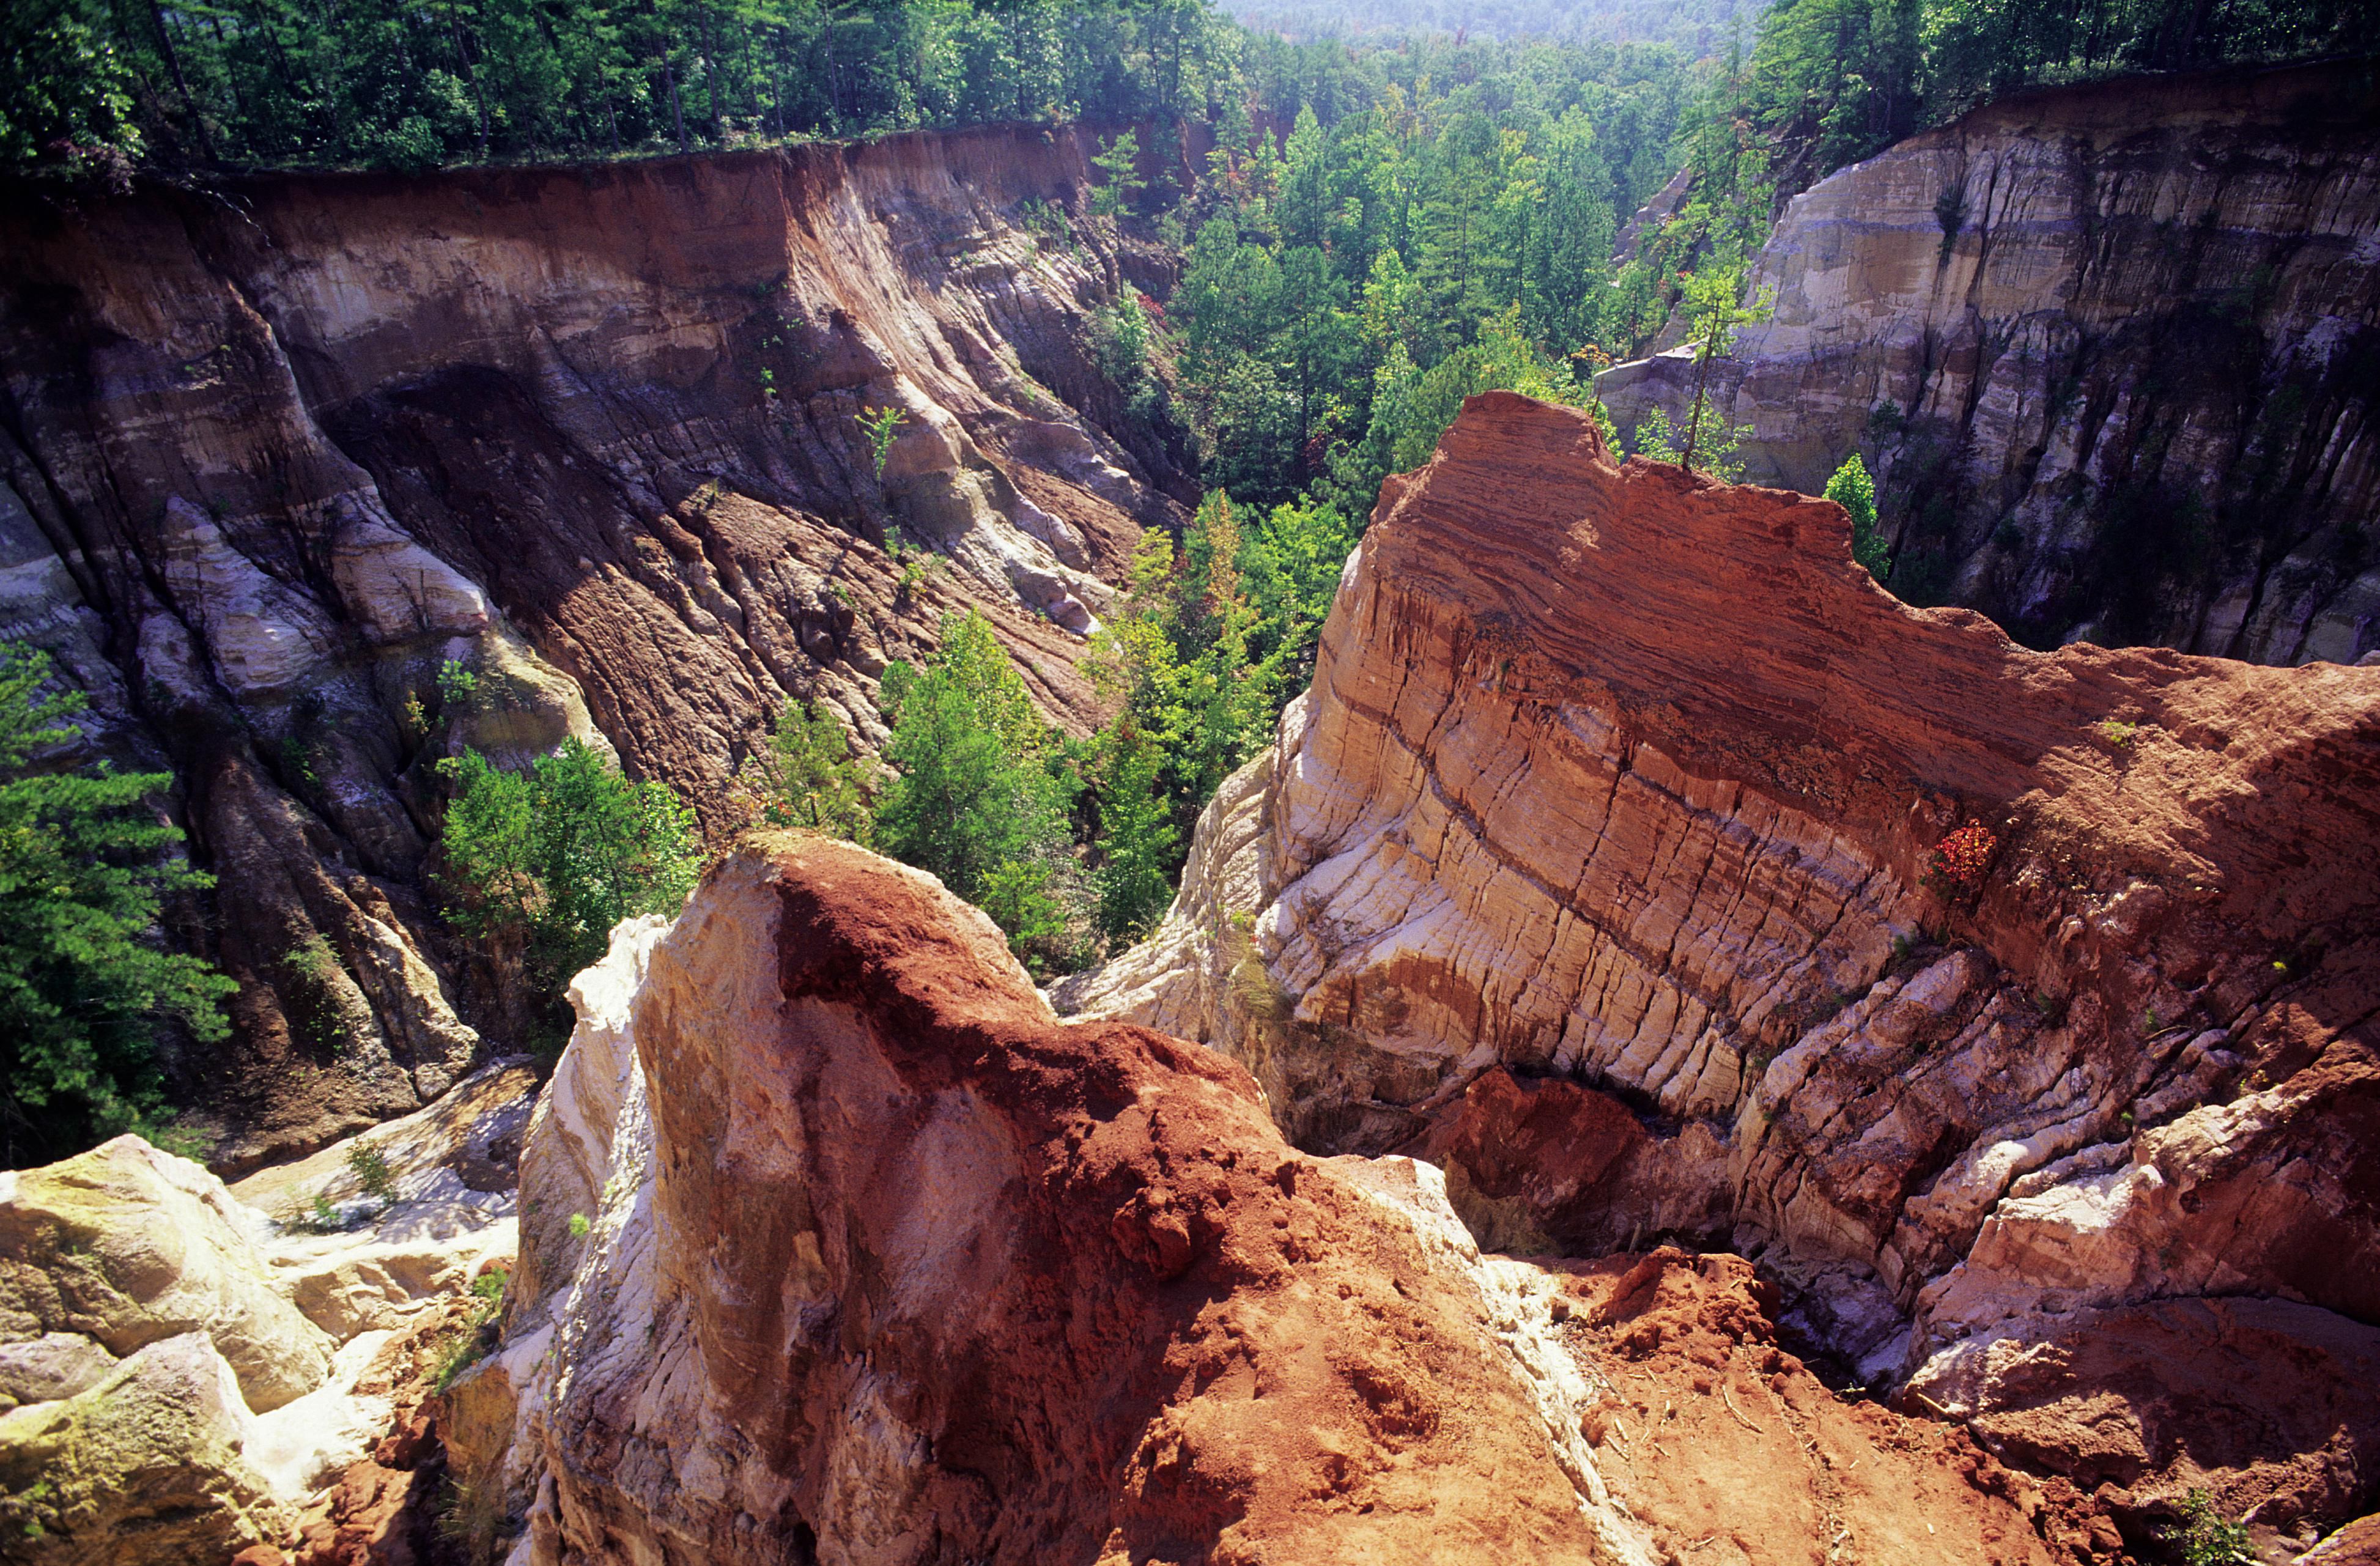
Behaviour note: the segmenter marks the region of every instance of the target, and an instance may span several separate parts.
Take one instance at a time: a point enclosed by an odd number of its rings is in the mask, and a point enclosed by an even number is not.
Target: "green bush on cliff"
[[[1020,957],[1038,966],[1071,964],[1083,898],[1067,831],[1075,783],[1056,735],[1037,713],[1024,684],[982,614],[973,612],[943,620],[941,647],[922,670],[902,662],[887,668],[879,698],[893,730],[882,755],[896,772],[885,788],[875,816],[876,841],[883,851],[937,875],[952,892],[983,908],[1007,934]]]
[[[757,792],[760,818],[767,825],[807,830],[868,845],[873,843],[873,819],[868,801],[868,766],[852,752],[841,721],[815,702],[788,698],[774,722],[768,742],[747,761],[747,773]]]
[[[474,934],[509,934],[524,942],[531,978],[551,998],[581,968],[602,956],[613,925],[630,915],[677,912],[698,875],[704,850],[691,810],[658,782],[631,783],[609,759],[574,737],[523,773],[504,771],[473,750],[441,765],[457,786],[445,818],[443,880],[455,894],[451,915]]]
[[[1828,480],[1823,496],[1843,507],[1852,519],[1852,551],[1854,558],[1878,583],[1886,580],[1890,565],[1888,550],[1878,530],[1875,486],[1860,454],[1853,451]]]
[[[165,1096],[154,1048],[160,1025],[177,1020],[202,1042],[221,1038],[228,1029],[220,1003],[237,987],[197,957],[164,951],[156,932],[164,895],[212,884],[173,853],[184,836],[150,802],[171,783],[166,773],[43,771],[40,758],[75,736],[65,720],[87,704],[80,692],[43,696],[52,668],[47,655],[27,646],[0,646],[0,1161],[11,1167],[51,1161],[129,1129],[156,1138]]]

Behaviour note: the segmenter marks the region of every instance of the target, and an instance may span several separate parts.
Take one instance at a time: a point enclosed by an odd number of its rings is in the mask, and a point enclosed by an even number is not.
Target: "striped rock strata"
[[[759,838],[712,869],[678,921],[623,924],[607,962],[579,977],[580,1027],[540,1106],[524,1155],[524,1258],[502,1350],[457,1382],[443,1419],[450,1456],[520,1566],[597,1560],[897,1566],[931,1562],[1240,1563],[1805,1562],[1837,1540],[1888,1566],[1957,1560],[2046,1566],[2089,1556],[2088,1509],[2070,1487],[2012,1475],[1960,1434],[1836,1398],[1773,1340],[1749,1267],[1673,1250],[1551,1269],[1478,1252],[1427,1163],[1304,1155],[1284,1145],[1247,1073],[1218,1054],[1120,1022],[1064,1025],[1050,1014],[990,923],[920,873],[820,839]]]
[[[2155,651],[2026,651],[1972,612],[1903,607],[1849,560],[1845,516],[1828,503],[1720,484],[1638,460],[1615,468],[1584,416],[1504,393],[1474,397],[1427,467],[1390,481],[1326,626],[1314,686],[1203,818],[1182,893],[1153,941],[1054,992],[1061,1010],[1135,1019],[1211,1043],[1250,1067],[1292,1140],[1318,1151],[1405,1149],[1445,1163],[1455,1204],[1486,1243],[1590,1256],[1661,1233],[1747,1250],[1791,1287],[1793,1324],[1874,1378],[1913,1374],[1915,1396],[1975,1412],[1998,1365],[2098,1312],[2179,1295],[2248,1295],[2313,1306],[2351,1361],[2380,1338],[2380,673],[2320,665],[2283,671]],[[2291,1444],[2224,1467],[2227,1499],[2334,1522],[2374,1487],[2370,1413],[2349,1422],[2344,1490]],[[1928,890],[1926,858],[1944,833],[1973,820],[1998,844],[1975,894]],[[2189,1442],[2164,1441],[2121,1482],[2181,1473]]]
[[[1791,202],[1753,267],[1748,291],[1769,296],[1774,317],[1748,327],[1708,381],[1717,411],[1745,435],[1748,477],[1815,493],[1855,450],[1876,475],[1898,584],[1913,595],[1985,610],[2030,645],[2145,642],[2265,662],[2351,662],[2380,649],[2380,577],[2363,542],[2380,494],[2373,392],[2380,383],[2380,98],[2368,60],[2090,83],[2011,94],[1830,176]],[[1680,418],[1694,396],[1691,350],[1677,349],[1607,371],[1599,382],[1624,434],[1656,407]]]
[[[887,662],[929,650],[944,613],[982,608],[1052,719],[1086,730],[1098,704],[1075,661],[1143,521],[1173,517],[1184,479],[1096,366],[1086,327],[1121,282],[1107,228],[1073,223],[1087,165],[1071,134],[1026,128],[569,169],[256,176],[205,192],[155,188],[72,205],[15,190],[0,218],[0,637],[41,644],[91,697],[90,751],[176,777],[174,805],[218,892],[175,916],[176,933],[241,982],[231,1042],[171,1059],[176,1087],[226,1134],[215,1167],[237,1174],[436,1099],[480,1054],[526,1042],[525,997],[442,920],[431,874],[446,789],[437,764],[467,746],[515,765],[577,735],[688,797],[713,829],[735,819],[731,783],[789,693],[819,698],[867,745],[881,739],[873,686]],[[904,416],[880,467],[856,416],[872,407]],[[452,662],[477,677],[469,692],[441,673]]]

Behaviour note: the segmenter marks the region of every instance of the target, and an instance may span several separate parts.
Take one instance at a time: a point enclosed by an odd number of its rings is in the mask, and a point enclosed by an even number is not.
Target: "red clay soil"
[[[1523,1274],[1548,1298],[1566,1285],[1520,1263],[1467,1261],[1436,1220],[1420,1223],[1365,1186],[1371,1165],[1308,1158],[1285,1146],[1248,1074],[1223,1056],[1133,1025],[1056,1023],[984,920],[924,879],[846,844],[761,836],[716,868],[650,965],[633,1021],[653,1104],[655,1320],[604,1321],[600,1300],[567,1306],[591,1341],[645,1330],[651,1362],[584,1375],[543,1415],[544,1465],[558,1486],[551,1554],[771,1561],[815,1546],[830,1560],[1145,1563],[1768,1561],[1875,1561],[2079,1562],[2094,1544],[2083,1525],[1953,1434],[1869,1407],[1845,1407],[1770,1342],[1769,1324],[1745,1263],[1677,1254],[1573,1267],[1571,1348],[1618,1390],[1609,1428],[1587,1428],[1633,1516],[1582,1493],[1510,1348],[1512,1298],[1481,1281]],[[752,961],[773,950],[776,983],[752,983]],[[883,1463],[886,1443],[923,1456]]]
[[[1606,1479],[1674,1559],[1704,1566],[1824,1566],[1854,1560],[1869,1566],[2114,1560],[2121,1537],[2083,1495],[2061,1480],[2038,1481],[2004,1466],[1961,1429],[1897,1414],[1873,1402],[1843,1401],[1773,1339],[1774,1293],[1742,1258],[1662,1248],[1646,1255],[1548,1265],[1566,1273],[1574,1297],[1566,1341],[1606,1394],[1583,1421]]]

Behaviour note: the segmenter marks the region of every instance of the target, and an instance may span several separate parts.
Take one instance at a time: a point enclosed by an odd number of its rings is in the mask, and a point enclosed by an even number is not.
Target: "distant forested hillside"
[[[1692,59],[1720,55],[1734,42],[1748,46],[1766,0],[1240,0],[1228,7],[1245,26],[1303,39],[1335,36],[1354,39],[1373,34],[1411,35],[1428,33],[1504,39],[1536,38],[1563,42],[1604,42],[1667,44]]]

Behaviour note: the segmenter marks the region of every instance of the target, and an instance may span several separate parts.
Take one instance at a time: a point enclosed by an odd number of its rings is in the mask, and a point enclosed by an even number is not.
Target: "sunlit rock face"
[[[1071,134],[1032,128],[572,169],[255,177],[209,194],[157,188],[62,207],[29,194],[0,219],[0,637],[39,643],[91,698],[90,752],[174,774],[196,856],[220,879],[212,898],[176,913],[176,934],[242,981],[233,1043],[175,1062],[183,1086],[228,1134],[216,1166],[233,1175],[429,1101],[468,1068],[487,1034],[499,1052],[528,1043],[526,1001],[438,920],[432,868],[443,791],[435,764],[467,746],[515,765],[577,734],[690,797],[713,828],[735,815],[729,783],[789,692],[818,698],[870,745],[883,736],[871,697],[888,661],[929,651],[945,613],[983,608],[1052,719],[1086,730],[1096,702],[1075,664],[1143,522],[1174,519],[1192,489],[1161,436],[1133,422],[1092,358],[1087,322],[1123,284],[1124,259],[1099,225],[1076,223],[1086,164]],[[899,414],[880,468],[859,413]],[[439,676],[451,661],[478,679],[470,690]]]
[[[1835,174],[1789,203],[1747,285],[1773,296],[1774,319],[1749,327],[1707,380],[1717,410],[1747,431],[1742,449],[1749,479],[1815,493],[1853,450],[1875,470],[1903,587],[1915,596],[1983,609],[2029,645],[2151,643],[2265,662],[2351,662],[2380,647],[2380,572],[2354,543],[2380,501],[2372,399],[2380,381],[2380,146],[2368,69],[2359,64],[2141,79],[2015,94]],[[1696,375],[1683,349],[1600,378],[1623,432],[1655,407],[1682,414]]]
[[[440,1477],[423,1402],[479,1302],[467,1292],[484,1269],[506,1267],[515,1248],[512,1186],[535,1076],[516,1062],[479,1072],[427,1109],[229,1188],[204,1169],[128,1135],[48,1167],[0,1172],[0,1510],[12,1560],[36,1566],[175,1566],[232,1560],[331,1566],[419,1559]],[[362,1147],[379,1155],[369,1192],[349,1155]]]
[[[1427,467],[1390,482],[1329,618],[1313,687],[1203,818],[1182,894],[1150,942],[1052,990],[1062,1011],[1144,1020],[1208,1042],[1249,1066],[1292,1141],[1317,1151],[1408,1151],[1443,1164],[1455,1206],[1488,1244],[1590,1256],[1668,1234],[1750,1251],[1789,1286],[1788,1322],[1870,1379],[1896,1378],[1988,1339],[1994,1364],[2095,1312],[2177,1295],[2252,1295],[2318,1308],[2257,1323],[2258,1334],[2307,1326],[2306,1354],[2356,1355],[2380,1313],[2373,1186],[2380,1099],[2372,1022],[2380,984],[2380,672],[2321,665],[2282,670],[2151,650],[2024,650],[1975,613],[1901,606],[1849,559],[1847,518],[1828,504],[1609,460],[1584,414],[1496,393],[1473,399]],[[1937,840],[1972,821],[1994,838],[1988,868],[1970,889],[1926,879]],[[2338,1517],[2292,1448],[2240,1495]],[[2270,1343],[2216,1318],[2181,1317],[2158,1330]],[[1978,1369],[1957,1379],[1964,1398],[2005,1383]]]
[[[2011,1475],[1959,1432],[1836,1398],[1772,1337],[1773,1292],[1742,1259],[1674,1250],[1551,1266],[1480,1252],[1435,1166],[1405,1158],[1307,1157],[1284,1144],[1247,1073],[1213,1051],[1131,1025],[1054,1018],[987,919],[924,876],[841,843],[761,836],[713,868],[676,924],[627,923],[574,990],[581,1025],[537,1111],[524,1156],[524,1282],[508,1307],[506,1341],[446,1399],[449,1453],[460,1481],[494,1502],[515,1566],[580,1560],[1102,1563],[1588,1560],[1649,1566],[1725,1534],[1742,1560],[1785,1566],[1844,1538],[1892,1566],[1958,1557],[2044,1566],[2084,1560],[2090,1507],[2075,1490]]]

